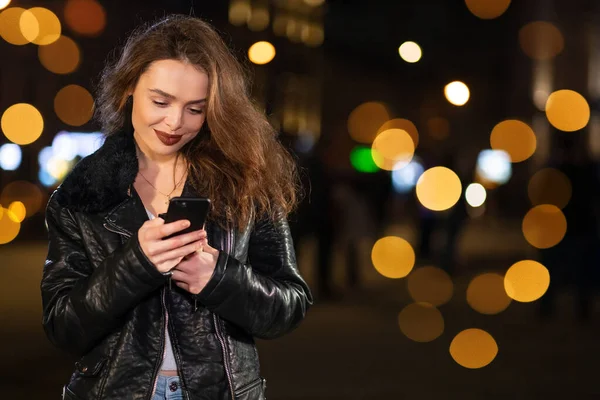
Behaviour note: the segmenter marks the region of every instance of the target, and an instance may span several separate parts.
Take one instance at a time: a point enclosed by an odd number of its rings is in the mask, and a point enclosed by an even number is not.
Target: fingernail
[[[182,227],[186,227],[190,226],[190,222],[188,221],[184,221],[182,225],[184,226]]]

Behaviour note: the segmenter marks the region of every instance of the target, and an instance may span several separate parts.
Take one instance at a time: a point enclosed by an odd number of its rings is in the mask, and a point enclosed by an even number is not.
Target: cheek
[[[200,131],[201,127],[202,127],[205,121],[205,117],[202,113],[201,115],[188,116],[186,120],[184,125],[187,132],[196,132]]]
[[[159,122],[164,119],[163,111],[159,108],[144,104],[138,104],[134,103],[132,114],[132,120],[134,128],[138,129],[144,126],[153,125]]]

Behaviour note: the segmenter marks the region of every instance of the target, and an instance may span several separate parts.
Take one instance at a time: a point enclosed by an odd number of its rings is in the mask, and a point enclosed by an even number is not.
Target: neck
[[[149,149],[142,141],[136,139],[136,151],[140,170],[147,171],[152,171],[156,173],[167,172],[171,172],[184,166],[184,163],[182,157],[177,157],[177,154],[165,155],[156,154]],[[135,132],[133,136],[137,139],[137,135]]]

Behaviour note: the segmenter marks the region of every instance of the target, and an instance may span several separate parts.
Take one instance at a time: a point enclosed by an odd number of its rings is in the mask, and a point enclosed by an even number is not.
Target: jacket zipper
[[[112,225],[107,224],[109,223],[104,223],[103,225],[107,230],[120,235],[124,236],[129,239],[130,237],[131,239],[131,233],[125,230],[119,229]]]
[[[165,299],[165,295],[166,289],[164,288],[162,289],[161,304],[163,312],[164,320],[163,328],[161,334],[161,345],[163,352],[162,356],[156,365],[153,375],[153,389],[150,398],[154,396],[156,390],[158,379],[158,374],[166,353],[165,333],[168,328],[168,313],[166,309]],[[171,279],[169,276],[169,281]]]
[[[230,390],[232,400],[235,400],[235,396],[234,392],[232,375],[227,349],[224,336],[221,330],[221,326],[217,315],[213,313],[213,317],[217,336],[221,345],[223,354],[224,366]],[[229,253],[230,249],[231,242],[230,240],[231,230],[229,230],[226,238],[226,242],[223,250]]]

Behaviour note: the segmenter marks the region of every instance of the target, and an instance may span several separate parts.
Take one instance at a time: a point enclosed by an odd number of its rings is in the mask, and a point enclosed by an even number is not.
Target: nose
[[[165,120],[166,125],[170,128],[171,132],[175,132],[182,126],[183,118],[183,111],[176,107],[172,107],[166,117]]]

